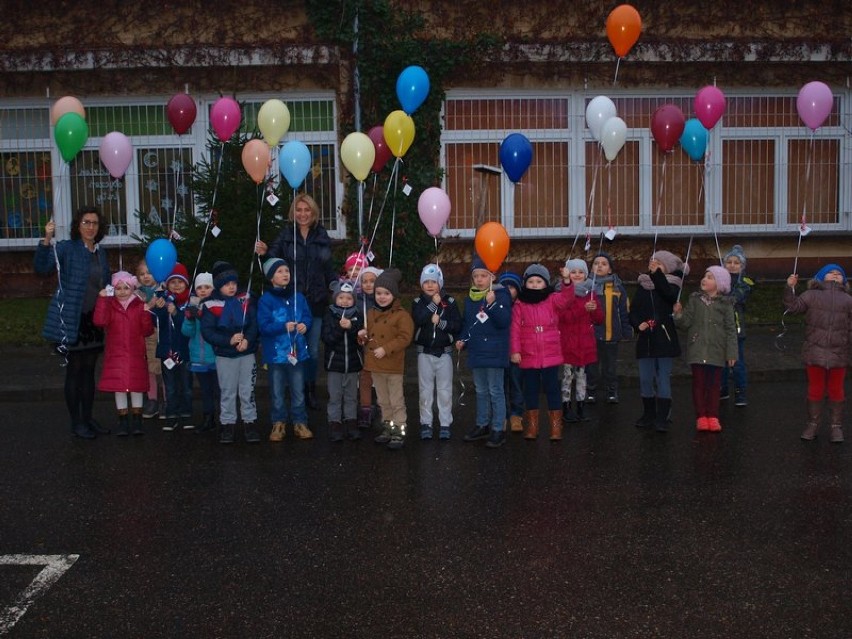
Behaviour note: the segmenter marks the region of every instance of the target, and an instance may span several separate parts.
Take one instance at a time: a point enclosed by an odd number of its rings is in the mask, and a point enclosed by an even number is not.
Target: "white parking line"
[[[21,591],[13,603],[6,608],[0,609],[0,636],[7,634],[37,598],[43,595],[80,557],[76,553],[67,555],[0,555],[0,566],[9,565],[41,565],[45,566],[27,587]]]

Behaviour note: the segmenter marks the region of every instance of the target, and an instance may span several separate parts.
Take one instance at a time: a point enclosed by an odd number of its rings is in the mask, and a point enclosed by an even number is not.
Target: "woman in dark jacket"
[[[58,242],[51,246],[56,227],[52,220],[45,225],[45,238],[37,245],[34,264],[35,271],[45,276],[57,272],[58,285],[49,305],[42,335],[47,340],[54,343],[57,351],[66,357],[65,400],[71,419],[71,430],[74,435],[87,439],[93,439],[98,432],[109,433],[93,420],[92,413],[95,391],[95,370],[98,358],[103,349],[103,331],[92,322],[98,294],[110,281],[109,266],[106,252],[98,245],[104,235],[102,215],[96,207],[83,207],[73,214],[70,231],[71,239]]]
[[[644,412],[635,425],[641,428],[653,428],[664,433],[668,428],[667,423],[672,401],[670,380],[674,356],[679,356],[681,352],[672,313],[682,286],[682,280],[688,269],[679,257],[667,251],[656,251],[649,261],[649,272],[639,276],[637,289],[631,302],[629,314],[630,322],[637,334],[636,356],[639,364],[640,388]]]
[[[255,249],[260,256],[276,257],[288,260],[293,271],[292,276],[297,291],[303,294],[310,305],[313,320],[307,338],[311,359],[305,363],[305,400],[309,408],[316,410],[317,404],[315,388],[319,355],[319,345],[322,328],[322,320],[329,302],[329,286],[337,277],[331,265],[331,241],[326,230],[319,221],[319,207],[311,196],[303,193],[296,196],[290,209],[289,220],[294,224],[286,226],[271,245],[258,241]]]

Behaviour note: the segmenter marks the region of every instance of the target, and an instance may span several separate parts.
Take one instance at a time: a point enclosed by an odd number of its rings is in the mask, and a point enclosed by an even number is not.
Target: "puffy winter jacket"
[[[258,333],[255,307],[248,296],[244,294],[230,297],[223,297],[217,292],[202,304],[201,319],[202,336],[213,348],[217,356],[233,358],[255,353],[257,349]],[[229,342],[233,336],[241,331],[248,344],[247,350],[241,352]]]
[[[563,362],[575,366],[585,366],[597,361],[597,347],[595,335],[595,329],[603,323],[604,316],[603,305],[594,292],[579,297],[575,294],[574,285],[566,286],[569,297],[567,308],[560,314],[560,320],[559,324]],[[586,310],[585,304],[590,301],[597,302],[597,308],[591,312]]]
[[[634,333],[629,318],[629,307],[627,291],[617,275],[612,274],[607,276],[595,278],[594,291],[602,305],[604,318],[603,322],[595,325],[595,338],[600,341],[613,342],[631,339]]]
[[[145,338],[153,333],[152,315],[137,296],[133,295],[126,310],[115,297],[99,297],[96,303],[93,319],[94,324],[105,329],[105,352],[101,374],[98,384],[98,390],[109,392],[147,392],[149,385]]]
[[[496,283],[493,287],[495,301],[489,305],[484,301],[478,302],[467,299],[464,304],[463,324],[459,339],[465,342],[465,348],[467,352],[467,364],[469,368],[507,368],[509,364],[510,331],[513,313],[511,296],[508,289]],[[481,312],[485,312],[488,319],[482,323],[476,316]]]
[[[706,299],[700,291],[691,294],[681,314],[673,317],[678,328],[686,331],[686,356],[688,364],[704,364],[725,367],[728,361],[738,359],[738,350],[733,298],[729,296],[718,296]]]
[[[655,289],[649,290],[641,286],[637,288],[630,306],[629,315],[631,324],[638,335],[636,349],[636,358],[667,358],[680,356],[681,352],[677,333],[672,315],[673,307],[678,297],[680,287],[668,281],[665,274],[660,269],[650,274]],[[639,325],[650,320],[654,325],[645,331],[639,331]]]
[[[328,309],[322,324],[321,337],[325,347],[324,356],[324,366],[326,371],[342,373],[351,373],[361,371],[363,367],[362,349],[357,342],[357,333],[363,326],[361,315],[357,307],[342,308],[332,304]],[[340,325],[340,321],[344,314],[352,323],[349,329],[343,329]]]
[[[413,301],[411,314],[415,327],[415,336],[414,340],[418,351],[438,357],[452,351],[454,343],[462,326],[462,318],[454,298],[448,295],[442,295],[440,306],[435,304],[430,295],[422,294]],[[432,318],[437,313],[440,319],[437,325],[432,323]]]
[[[267,364],[287,364],[291,353],[294,353],[298,361],[307,361],[310,357],[305,335],[294,331],[288,332],[285,325],[290,322],[304,323],[309,331],[312,323],[312,314],[303,295],[293,292],[292,287],[285,288],[267,288],[259,300],[257,310],[257,324],[261,339],[262,361]]]
[[[192,371],[192,365],[200,365],[201,369],[206,370],[210,367],[215,367],[215,354],[211,345],[204,340],[201,329],[200,312],[200,307],[187,310],[181,328],[181,332],[188,339],[190,358],[190,367]]]
[[[560,334],[560,317],[570,302],[568,289],[554,292],[538,303],[528,303],[516,298],[512,311],[512,318],[510,336],[510,354],[520,353],[521,357],[519,365],[521,369],[540,369],[559,365],[563,363]],[[569,287],[571,296],[573,296],[573,288]]]
[[[829,368],[841,368],[849,365],[852,354],[852,297],[848,294],[844,285],[836,282],[821,282],[813,280],[808,283],[808,290],[797,296],[789,286],[784,286],[783,303],[790,313],[805,314],[805,339],[802,351],[802,358],[805,365]]]
[[[390,307],[371,309],[368,313],[367,331],[368,341],[364,350],[364,368],[372,372],[381,373],[395,373],[400,374],[404,372],[405,350],[412,340],[414,331],[413,322],[409,313],[401,307],[398,299],[394,299]],[[372,352],[379,347],[383,347],[386,354],[382,359],[376,359]]]
[[[304,295],[308,302],[313,316],[322,317],[328,304],[329,286],[337,277],[331,265],[331,241],[326,230],[321,224],[317,223],[310,230],[307,237],[303,237],[299,231],[294,232],[293,224],[286,225],[275,240],[269,247],[267,256],[285,259],[290,263],[292,281],[296,284],[297,290]]]

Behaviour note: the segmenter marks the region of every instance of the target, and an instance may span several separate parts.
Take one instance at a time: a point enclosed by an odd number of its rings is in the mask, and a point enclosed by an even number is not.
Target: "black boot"
[[[654,425],[656,432],[668,432],[669,417],[671,410],[672,401],[671,398],[656,398],[656,417]]]
[[[645,429],[654,427],[655,425],[657,413],[656,412],[656,397],[642,397],[643,407],[643,413],[635,423],[635,427]]]
[[[584,414],[584,401],[576,401],[576,414],[579,422],[585,422],[590,421],[590,417]]]
[[[102,435],[110,434],[112,430],[108,428],[101,425],[98,421],[93,418],[89,418],[88,422],[90,426],[97,434]]]
[[[260,436],[259,432],[257,428],[256,422],[244,422],[244,435],[246,443],[260,443]]]
[[[141,408],[132,408],[131,411],[131,431],[133,435],[143,435],[144,433],[142,425],[143,425],[143,413]]]
[[[206,432],[214,429],[216,426],[214,417],[212,413],[205,413],[203,417],[203,421],[199,428],[199,432]]]
[[[571,408],[570,402],[562,402],[562,421],[565,423],[576,423],[580,421],[579,417]]]
[[[349,420],[344,420],[343,427],[346,433],[347,438],[352,441],[360,440],[362,437],[357,421],[354,418]]]
[[[118,417],[117,436],[128,436],[130,433],[130,423],[129,416],[126,409],[119,411]]]
[[[342,422],[338,421],[329,422],[330,436],[330,440],[333,442],[342,442],[344,439],[344,428]]]
[[[234,424],[221,424],[220,431],[219,444],[232,444],[234,441]]]
[[[316,394],[316,388],[314,383],[306,383],[304,391],[305,403],[307,407],[311,410],[317,410],[318,406]]]

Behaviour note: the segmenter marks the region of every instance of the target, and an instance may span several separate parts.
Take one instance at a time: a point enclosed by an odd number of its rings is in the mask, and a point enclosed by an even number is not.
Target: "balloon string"
[[[178,135],[179,140],[178,161],[175,165],[174,176],[174,197],[173,216],[171,224],[173,230],[176,224],[178,204],[179,200],[178,195],[179,177],[180,169],[182,165],[183,138],[182,135]]]
[[[117,235],[118,239],[119,266],[119,270],[123,272],[123,248],[121,224],[122,217],[121,214],[121,194],[116,192],[116,200],[119,226]],[[111,182],[111,189],[117,191],[113,185],[118,180],[114,179]],[[125,229],[126,231],[126,224]]]
[[[617,63],[614,77],[613,81],[613,85],[614,87],[617,83],[618,73],[621,59],[620,55],[617,59]]]
[[[807,196],[810,190],[811,162],[811,158],[814,147],[814,136],[812,131],[810,143],[806,156],[805,192],[802,198],[803,205],[801,221],[798,237],[797,246],[794,262],[793,274],[798,274],[798,262],[802,238],[806,231],[807,225],[807,216],[806,212],[807,206]]]
[[[439,259],[438,248],[437,235],[432,238],[434,239],[435,251],[435,260],[436,266],[439,266]]]
[[[220,149],[219,160],[217,165],[216,178],[214,184],[214,188],[208,213],[204,231],[193,271],[191,283],[194,283],[206,243],[207,236],[209,231],[215,210],[215,205],[217,197],[219,181],[221,173],[224,150],[224,142],[222,142]],[[171,230],[168,237],[171,238]]]
[[[613,229],[612,218],[611,196],[612,190],[611,182],[612,182],[611,166],[611,162],[608,162],[606,167],[607,171],[608,184],[607,185],[607,202],[606,206],[607,210],[607,222],[609,229]]]
[[[55,294],[60,324],[60,342],[56,350],[63,355],[63,361],[61,365],[63,367],[68,366],[68,332],[64,317],[64,296],[62,282],[61,264],[58,256],[56,235],[54,232],[54,237],[52,241],[52,248],[57,274],[57,289]],[[59,183],[59,188],[57,189],[54,201],[54,222],[56,208],[61,202],[61,198],[63,179],[62,175],[63,169],[67,168],[70,170],[68,163],[64,162],[60,164]]]
[[[694,236],[690,234],[690,237],[686,254],[684,264],[686,268],[682,279],[682,283],[677,296],[677,302],[680,302],[682,292],[687,278],[689,261]]]
[[[460,391],[457,401],[457,406],[466,406],[464,400],[464,396],[466,391],[466,387],[462,377],[460,365],[461,365],[461,351],[457,349],[456,352],[456,379],[458,379]]]
[[[298,284],[297,277],[298,273],[297,256],[297,224],[294,213],[293,221],[293,252],[292,275],[293,288],[294,292],[298,293]],[[297,296],[294,294],[294,316],[298,318],[297,305]],[[292,201],[295,202],[297,192],[295,187],[293,188],[293,194]],[[307,265],[307,254],[306,256],[306,267]],[[294,212],[295,214],[295,206],[294,208]]]
[[[401,158],[397,157],[392,168],[391,176],[389,178],[387,187],[384,198],[380,207],[367,249],[367,253],[370,253],[377,233],[390,191],[392,185],[393,185],[395,176],[398,171],[398,166],[401,162]]]
[[[392,267],[393,257],[394,243],[395,227],[396,215],[397,197],[396,197],[398,185],[398,178],[399,172],[397,171],[394,176],[394,196],[392,206],[391,229],[389,245],[389,251],[388,268]]]
[[[654,237],[653,250],[652,254],[656,252],[656,249],[658,236],[663,196],[664,192],[666,168],[667,164],[667,155],[664,154],[661,172],[660,185],[658,191],[658,197],[656,213],[655,232]]]
[[[584,230],[588,235],[588,230],[593,221],[593,212],[596,195],[596,188],[598,177],[599,168],[601,163],[599,154],[598,159],[594,164],[594,169],[592,182],[588,200],[586,214],[583,218],[584,224],[577,231],[569,253],[569,257],[573,257],[575,248],[580,235]]]
[[[251,292],[254,267],[256,259],[256,253],[253,249],[250,262],[250,266],[246,291],[246,300],[243,306],[243,312],[241,328],[241,334],[244,330],[249,301],[251,297]],[[255,247],[260,240],[260,232],[262,211],[263,201],[265,193],[265,188],[258,188],[260,193],[258,210],[257,215],[256,230]],[[261,280],[261,287],[264,285]]]
[[[375,171],[373,174],[373,183],[372,187],[369,207],[367,225],[368,223],[368,229],[372,220],[373,208],[376,194],[377,186],[377,175],[378,175]]]

